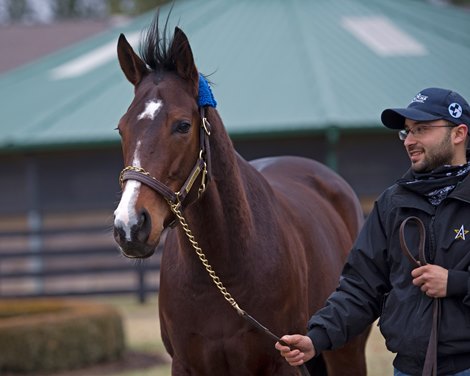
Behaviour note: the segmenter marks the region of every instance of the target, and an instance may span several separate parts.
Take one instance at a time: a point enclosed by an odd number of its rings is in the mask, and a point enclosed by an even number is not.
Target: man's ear
[[[467,125],[463,124],[460,124],[454,128],[455,132],[454,133],[454,142],[455,144],[466,143],[468,142],[468,129]]]

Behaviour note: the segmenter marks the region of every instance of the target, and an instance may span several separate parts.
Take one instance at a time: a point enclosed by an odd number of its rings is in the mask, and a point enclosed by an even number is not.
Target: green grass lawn
[[[105,297],[99,298],[100,302],[112,305],[122,314],[128,350],[141,351],[156,354],[160,354],[166,358],[167,362],[159,366],[132,371],[120,372],[113,374],[112,376],[170,376],[170,359],[165,350],[161,340],[158,316],[158,309],[156,296],[150,299],[144,304],[140,304],[135,296],[126,296],[122,297]]]
[[[99,298],[100,302],[112,305],[122,314],[126,337],[127,349],[163,355],[165,361],[160,365],[149,368],[106,374],[106,376],[170,376],[171,372],[170,359],[165,350],[161,340],[158,314],[157,297],[150,298],[146,304],[139,304],[136,297],[132,296],[124,297],[103,297]],[[385,374],[393,373],[392,363],[393,355],[385,349],[384,341],[378,330],[377,326],[374,323],[367,347],[367,353],[368,375],[373,376],[381,376]]]

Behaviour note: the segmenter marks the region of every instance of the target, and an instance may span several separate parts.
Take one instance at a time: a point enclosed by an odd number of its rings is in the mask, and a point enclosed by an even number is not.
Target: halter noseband
[[[171,204],[178,204],[185,207],[185,200],[192,188],[198,176],[202,174],[201,181],[198,192],[198,198],[203,194],[207,187],[206,183],[210,180],[211,174],[211,163],[209,138],[211,130],[211,126],[205,115],[205,107],[200,107],[201,122],[199,139],[200,145],[199,156],[191,172],[179,191],[175,192],[154,177],[147,171],[141,167],[133,166],[127,166],[120,172],[119,181],[122,188],[126,180],[136,180],[148,186],[161,195]]]

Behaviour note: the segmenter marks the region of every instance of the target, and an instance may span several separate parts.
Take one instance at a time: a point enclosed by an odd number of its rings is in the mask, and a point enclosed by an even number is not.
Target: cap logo
[[[450,104],[448,108],[448,111],[450,115],[454,118],[460,118],[462,114],[462,108],[459,104],[454,102],[455,103]]]
[[[415,102],[424,103],[428,97],[428,96],[423,95],[420,93],[419,93],[413,98],[412,103]]]

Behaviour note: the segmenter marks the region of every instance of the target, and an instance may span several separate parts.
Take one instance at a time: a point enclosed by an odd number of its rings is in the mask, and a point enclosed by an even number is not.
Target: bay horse
[[[144,37],[139,57],[121,33],[118,43],[118,59],[124,75],[134,86],[135,97],[119,123],[125,167],[120,177],[124,192],[115,213],[114,236],[123,254],[130,258],[146,258],[152,255],[165,229],[166,238],[161,261],[159,300],[159,314],[163,342],[172,359],[172,375],[238,375],[300,375],[300,369],[289,366],[274,347],[275,341],[239,315],[234,307],[238,305],[277,335],[305,332],[308,317],[321,307],[337,285],[342,266],[361,225],[363,216],[358,200],[350,186],[338,175],[320,163],[309,159],[293,156],[266,158],[248,162],[236,152],[216,108],[216,103],[205,77],[196,68],[188,38],[177,26],[172,37],[168,35],[166,23],[163,31],[159,30],[158,15]],[[367,333],[357,337],[341,349],[325,352],[308,366],[313,375],[366,375],[366,367],[364,351]]]

